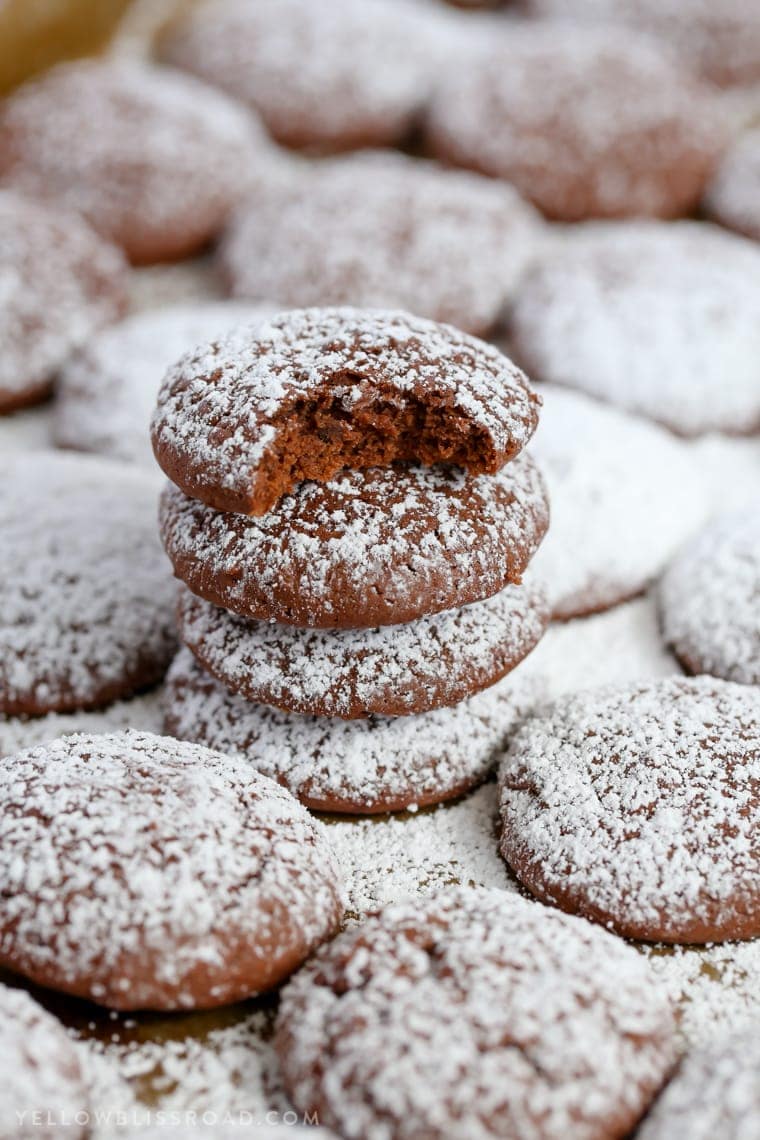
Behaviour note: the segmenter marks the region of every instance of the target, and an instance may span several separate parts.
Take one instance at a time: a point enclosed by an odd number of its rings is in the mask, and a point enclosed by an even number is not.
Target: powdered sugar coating
[[[626,25],[646,32],[676,50],[689,65],[712,82],[726,86],[751,84],[760,80],[760,10],[754,0],[668,0],[522,0],[522,6],[538,15]]]
[[[558,35],[554,26],[515,26],[495,34],[477,51],[473,50],[441,78],[426,121],[429,145],[437,156],[509,181],[551,219],[577,222],[591,217],[678,216],[694,208],[726,140],[726,130],[708,93],[650,41],[612,29],[577,28],[568,23]]]
[[[475,1140],[498,1137],[513,1140],[593,1140],[624,1135],[635,1123],[666,1076],[674,1057],[672,1010],[647,965],[632,949],[594,927],[499,890],[456,888],[410,903],[393,904],[323,948],[284,990],[279,1017],[277,1043],[287,1089],[300,1110],[318,1110],[321,1121],[352,1140],[383,1140],[460,1135]]]
[[[3,492],[0,508],[0,707],[5,714],[30,714],[98,707],[159,681],[170,661],[175,644],[172,577],[155,531],[156,487],[153,479],[102,461],[50,452],[31,452],[9,456],[0,465]]]
[[[67,1135],[76,1140],[84,1135],[84,1130],[75,1120],[76,1114],[87,1108],[88,1100],[75,1047],[68,1038],[62,1026],[25,992],[0,985],[0,1053],[3,1063],[0,1079],[0,1137],[4,1140],[20,1140],[25,1136],[51,1137],[60,1133],[55,1123],[46,1123],[49,1112],[53,1121],[68,1118]],[[34,1113],[40,1113],[39,1124],[32,1123]]]
[[[543,587],[532,580],[507,588],[488,600],[400,625],[360,630],[304,630],[268,622],[254,622],[218,608],[182,589],[178,610],[180,637],[204,667],[226,687],[249,700],[308,715],[357,719],[373,714],[394,716],[423,713],[435,708],[448,707],[490,685],[512,670],[535,647],[548,623],[549,614]]]
[[[434,66],[425,48],[427,24],[409,5],[390,5],[380,0],[330,0],[330,4],[315,4],[310,0],[222,0],[214,5],[196,11],[168,32],[161,49],[165,59],[198,75],[256,108],[274,137],[288,146],[333,150],[394,143],[407,133],[428,93]]]
[[[275,985],[338,927],[342,913],[340,878],[329,847],[319,827],[285,790],[256,773],[250,765],[197,746],[149,734],[129,731],[100,736],[74,735],[5,759],[0,770],[0,962],[33,980],[120,1009],[204,1008],[229,1003]]]
[[[542,258],[524,280],[512,314],[510,337],[518,357],[536,378],[581,389],[594,396],[660,422],[680,434],[693,437],[713,430],[744,434],[760,430],[760,250],[750,242],[707,225],[688,222],[668,225],[641,222],[587,227]]]
[[[532,450],[547,480],[553,522],[537,555],[536,568],[546,582],[555,617],[563,619],[599,611],[637,595],[656,578],[683,541],[692,535],[706,519],[707,486],[701,481],[701,467],[686,445],[663,429],[574,392],[547,385],[542,390],[545,402]]]
[[[742,134],[726,153],[713,179],[708,186],[704,202],[705,212],[716,222],[760,242],[760,128]]]
[[[638,685],[594,690],[560,700],[545,714],[529,719],[514,739],[501,768],[502,853],[522,881],[541,899],[605,924],[624,935],[645,940],[698,943],[756,937],[760,931],[760,847],[757,840],[760,793],[760,690],[711,678],[672,678]]]
[[[71,360],[60,375],[56,389],[54,439],[59,446],[103,454],[126,462],[155,467],[150,441],[150,422],[163,375],[176,360],[198,344],[225,333],[238,324],[253,326],[256,320],[265,321],[274,311],[271,306],[219,301],[163,307],[134,315],[96,336]]]
[[[729,1140],[753,1140],[760,1130],[760,1088],[758,1082],[760,1067],[760,1036],[756,1028],[727,1037],[723,1037],[686,1055],[672,1080],[660,1096],[638,1135],[639,1140],[672,1140],[676,1137],[686,1137],[690,1140],[714,1140],[719,1136]]]
[[[266,162],[268,146],[252,115],[229,99],[191,77],[129,59],[65,63],[31,81],[7,99],[0,114],[0,176],[5,183],[83,214],[97,231],[123,247],[132,261],[140,263],[177,259],[201,247],[220,231],[231,209],[241,199],[259,161]]]
[[[760,512],[755,509],[719,517],[679,552],[660,583],[659,598],[663,637],[687,670],[694,673],[706,673],[744,684],[760,685]]]
[[[188,650],[181,650],[167,677],[166,730],[181,739],[194,740],[248,760],[256,769],[285,785],[293,794],[315,810],[368,814],[406,809],[447,800],[482,782],[493,769],[495,756],[526,711],[539,699],[539,684],[519,668],[492,687],[450,709],[439,709],[421,715],[397,718],[376,717],[351,721],[288,714],[267,706],[251,704],[233,694],[204,672]]]
[[[341,408],[332,425],[336,433],[351,416],[384,402],[397,408],[415,403],[427,408],[442,408],[480,440],[479,458],[486,457],[489,472],[495,471],[523,448],[536,428],[539,402],[523,373],[496,349],[451,327],[402,313],[348,308],[327,308],[286,311],[259,327],[236,329],[226,337],[187,354],[168,372],[160,391],[152,429],[154,453],[165,472],[185,493],[220,509],[250,513],[254,486],[264,459],[276,452],[279,434],[303,405],[324,395]]]
[[[0,193],[0,397],[0,413],[38,400],[48,394],[54,375],[72,352],[104,325],[116,319],[126,309],[126,267],[118,251],[100,240],[79,218],[59,214],[4,189]]]
[[[301,626],[344,629],[400,624],[489,597],[520,578],[548,525],[548,506],[541,476],[527,454],[506,465],[496,476],[469,477],[458,469],[439,467],[374,468],[367,471],[345,471],[329,484],[303,483],[261,519],[214,511],[169,485],[163,493],[160,510],[161,535],[177,576],[197,595],[245,617]]]
[[[234,222],[223,249],[223,266],[235,296],[271,298],[285,305],[346,304],[380,308],[397,307],[480,335],[492,328],[539,241],[538,217],[508,185],[465,172],[456,172],[388,152],[364,152],[346,159],[320,164],[308,170],[287,189],[261,181]]]

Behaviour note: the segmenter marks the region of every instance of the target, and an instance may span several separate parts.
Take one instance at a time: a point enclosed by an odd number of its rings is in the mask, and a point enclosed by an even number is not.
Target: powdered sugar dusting
[[[39,713],[100,706],[159,680],[172,657],[175,640],[172,611],[173,588],[170,569],[155,532],[156,486],[152,479],[104,462],[49,452],[31,452],[4,458],[1,469],[5,495],[0,507],[0,526],[3,536],[0,560],[0,704],[7,713]]]
[[[658,574],[683,541],[694,533],[710,513],[707,483],[700,463],[687,446],[660,428],[575,393],[548,386],[542,389],[545,402],[532,450],[546,478],[551,505],[551,526],[534,564],[547,583],[555,617],[565,618],[606,608],[641,592]]]
[[[496,476],[469,477],[458,469],[413,467],[343,472],[329,484],[304,482],[260,519],[215,511],[170,486],[163,493],[161,507],[161,534],[177,573],[195,593],[243,615],[297,625],[350,628],[399,623],[490,596],[521,575],[549,523],[547,503],[541,476],[527,454],[506,465]]]
[[[233,694],[204,672],[187,650],[181,650],[168,675],[166,729],[174,735],[246,758],[260,771],[285,784],[297,796],[318,809],[361,813],[403,809],[447,798],[484,780],[493,769],[495,756],[525,712],[539,700],[540,682],[517,669],[497,684],[450,709],[438,709],[421,715],[399,718],[376,717],[351,721],[287,714],[268,706],[252,704]]]
[[[399,625],[360,630],[306,630],[265,622],[252,622],[214,606],[182,589],[178,613],[181,640],[190,647],[201,664],[228,688],[242,696],[294,712],[350,719],[376,713],[403,715],[451,705],[491,683],[519,663],[537,644],[549,619],[543,588],[532,580],[518,587],[510,587],[485,601]]]
[[[753,685],[760,684],[760,512],[754,510],[720,517],[683,549],[662,578],[659,595],[664,639],[690,672],[709,673],[733,681]]]
[[[652,683],[580,693],[561,700],[545,714],[530,719],[515,737],[501,768],[502,852],[519,875],[539,896],[606,923],[623,934],[652,940],[706,942],[755,936],[760,928],[759,859],[756,822],[760,789],[760,691],[710,678],[674,678]]]
[[[499,1134],[558,1138],[624,1134],[635,1122],[667,1074],[674,1057],[674,1022],[667,996],[656,986],[649,967],[627,946],[598,929],[505,892],[459,888],[410,904],[395,904],[322,950],[284,990],[278,1024],[278,1045],[288,1089],[301,1109],[319,1108],[322,1121],[348,1137],[383,1140],[453,1132],[477,1140]]]
[[[523,373],[495,348],[452,328],[403,313],[343,308],[286,311],[262,326],[238,330],[183,357],[168,373],[161,388],[153,423],[153,442],[160,464],[187,493],[205,499],[223,489],[242,503],[247,503],[257,466],[275,442],[278,430],[300,401],[308,401],[327,391],[349,416],[353,406],[372,400],[381,389],[387,399],[442,405],[481,433],[502,463],[523,448],[536,428],[538,401]]]
[[[695,436],[711,431],[747,433],[760,429],[760,252],[754,244],[706,225],[687,222],[668,225],[642,222],[623,226],[590,225],[547,254],[525,279],[512,313],[511,338],[518,355],[535,378],[581,389],[601,399],[659,421],[681,435]]]
[[[124,461],[153,467],[155,463],[150,442],[150,422],[163,375],[173,363],[196,345],[226,333],[237,324],[253,326],[256,320],[264,321],[275,311],[269,306],[220,301],[172,306],[134,315],[93,338],[67,365],[58,380],[54,427],[55,442],[60,446],[104,454]]]
[[[396,307],[479,334],[491,329],[540,240],[537,214],[507,185],[469,173],[456,172],[387,152],[364,152],[342,160],[311,166],[283,192],[282,186],[261,179],[233,225],[223,249],[223,264],[235,295],[273,299],[285,305],[346,304],[379,308]]]
[[[41,395],[69,354],[102,326],[116,319],[126,308],[125,284],[126,268],[118,251],[104,243],[79,219],[55,213],[4,189],[0,197],[0,406],[38,391]]]
[[[260,776],[248,765],[199,747],[143,733],[129,732],[100,736],[74,736],[8,757],[3,763],[0,859],[0,960],[33,977],[55,980],[54,984],[104,1002],[134,1008],[194,1006],[202,962],[205,1004],[222,1004],[245,994],[245,981],[235,975],[240,944],[276,982],[277,959],[306,954],[336,927],[340,914],[339,878],[327,842],[305,811],[284,790]]]
[[[3,1059],[3,1071],[0,1080],[0,1135],[10,1138],[26,1135],[49,1137],[55,1135],[56,1129],[45,1125],[46,1114],[51,1111],[69,1120],[67,1134],[75,1140],[86,1133],[75,1121],[76,1114],[87,1107],[88,1099],[76,1049],[59,1023],[23,991],[0,985],[0,1053]],[[32,1121],[33,1113],[40,1113],[42,1122],[36,1126]]]
[[[707,190],[704,206],[708,215],[721,224],[760,241],[760,129],[744,133],[726,154]]]

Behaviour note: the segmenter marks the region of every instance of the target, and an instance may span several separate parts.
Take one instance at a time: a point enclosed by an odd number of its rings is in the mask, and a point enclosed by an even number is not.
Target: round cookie
[[[760,513],[755,509],[719,517],[682,549],[662,578],[659,590],[660,617],[664,639],[688,672],[709,674],[749,685],[760,685]]]
[[[73,1140],[78,1140],[86,1134],[84,1125],[77,1118],[88,1113],[89,1101],[75,1047],[62,1026],[24,991],[0,985],[0,1052],[3,1062],[0,1078],[0,1137],[4,1140],[23,1140],[31,1136],[46,1138],[60,1135],[62,1130]]]
[[[540,240],[537,216],[508,185],[467,172],[457,172],[388,152],[367,152],[317,166],[287,187],[260,183],[234,221],[221,254],[224,270],[234,296],[271,298],[285,305],[348,304],[373,308],[398,308],[439,321],[448,322],[469,333],[482,334],[491,330]]]
[[[657,0],[521,0],[521,6],[536,15],[609,23],[632,27],[655,37],[676,51],[690,67],[712,83],[722,86],[747,85],[760,81],[760,9],[754,0]]]
[[[322,832],[290,794],[240,760],[168,738],[130,731],[99,736],[75,735],[4,759],[0,798],[0,964],[40,984],[117,1009],[195,1009],[216,1007],[252,996],[277,984],[339,927],[343,910],[339,869]]]
[[[303,715],[357,719],[371,715],[404,716],[450,706],[494,684],[518,665],[538,643],[548,623],[549,613],[543,586],[532,579],[472,605],[421,618],[408,624],[358,630],[305,630],[269,622],[252,622],[211,604],[182,589],[178,609],[179,635],[203,667],[226,687],[246,699]]]
[[[94,459],[49,452],[18,453],[0,461],[0,531],[4,537],[0,549],[0,714],[31,716],[99,707],[160,681],[174,653],[173,581],[155,529],[156,482],[139,472]]]
[[[252,115],[229,99],[192,78],[130,59],[68,62],[31,81],[7,98],[0,111],[0,178],[7,185],[81,213],[99,233],[121,246],[135,265],[178,259],[198,250],[219,233],[233,207],[243,198],[258,161],[266,161],[269,146]]]
[[[460,887],[389,906],[323,947],[283,991],[275,1040],[287,1091],[298,1110],[317,1113],[320,1122],[353,1140],[365,1137],[405,1140],[459,1136],[482,1140],[613,1140],[632,1129],[665,1079],[675,1058],[673,1011],[650,966],[634,950],[603,931],[502,890]]]
[[[232,693],[204,671],[188,650],[181,650],[167,676],[165,730],[179,739],[194,741],[249,761],[257,770],[283,784],[310,809],[335,813],[372,814],[413,809],[454,799],[486,780],[493,770],[495,758],[518,723],[539,698],[540,681],[520,668],[488,689],[451,708],[400,718],[375,717],[351,721],[288,714],[268,706],[252,704]]]
[[[256,329],[237,328],[225,338],[187,354],[165,375],[151,429],[155,456],[169,479],[188,495],[220,510],[261,516],[301,480],[327,481],[343,468],[384,467],[397,460],[456,463],[474,474],[495,473],[525,446],[536,427],[540,402],[525,376],[496,349],[451,327],[401,313],[345,308],[286,311]]]
[[[539,899],[607,926],[623,936],[651,941],[702,943],[753,938],[760,934],[760,847],[757,840],[760,791],[760,691],[711,678],[674,677],[652,682],[587,691],[559,701],[543,715],[532,718],[517,732],[501,768],[501,853],[520,879]]]
[[[330,4],[315,4],[310,0],[222,0],[211,7],[199,8],[164,34],[160,48],[164,59],[220,87],[257,110],[273,137],[289,147],[333,151],[394,144],[409,133],[429,92],[434,66],[425,50],[427,22],[413,5],[388,4],[380,0],[330,0]]]
[[[135,314],[91,339],[69,362],[60,375],[57,383],[53,435],[58,446],[102,454],[127,462],[155,467],[150,441],[150,421],[164,373],[178,358],[198,344],[224,334],[238,324],[253,325],[268,318],[275,310],[265,305],[211,301],[165,307]]]
[[[755,1027],[689,1052],[682,1060],[674,1076],[654,1105],[637,1136],[638,1140],[673,1140],[677,1137],[686,1137],[690,1140],[714,1140],[718,1137],[733,1140],[748,1140],[757,1135],[760,1127],[760,1035]]]
[[[649,41],[612,29],[564,28],[559,36],[553,26],[506,28],[479,51],[471,51],[440,80],[427,117],[427,144],[436,157],[509,181],[550,219],[571,222],[597,217],[625,217],[641,215],[670,218],[690,212],[696,205],[726,140],[726,131],[708,93]]]
[[[0,415],[36,403],[49,395],[55,375],[71,353],[103,326],[117,319],[126,309],[126,267],[119,252],[98,238],[81,219],[48,209],[8,190],[0,190],[0,407]]]
[[[716,222],[760,243],[760,128],[742,134],[724,156],[713,179],[708,186],[703,204],[706,214]]]
[[[517,357],[536,379],[565,385],[660,422],[680,435],[695,436],[713,431],[742,435],[760,430],[760,251],[753,243],[704,224],[685,222],[670,225],[640,222],[586,227],[550,251],[526,275],[511,315],[509,339]]]
[[[688,447],[664,429],[575,392],[548,385],[541,390],[545,400],[540,422],[531,450],[545,477],[551,504],[552,523],[534,563],[547,588],[554,618],[562,620],[601,611],[638,595],[658,576],[683,541],[703,524],[706,514],[707,488],[701,485],[701,469]]]
[[[540,473],[526,454],[504,467],[496,476],[471,477],[455,468],[418,466],[345,471],[329,483],[303,482],[262,519],[215,511],[170,485],[163,493],[160,510],[160,533],[177,577],[196,595],[246,618],[328,629],[361,629],[400,624],[482,600],[519,581],[548,526],[548,502]]]

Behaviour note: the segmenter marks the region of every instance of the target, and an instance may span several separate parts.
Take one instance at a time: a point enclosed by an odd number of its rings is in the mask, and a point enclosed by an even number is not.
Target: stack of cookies
[[[314,809],[369,814],[441,802],[481,782],[524,706],[527,686],[513,670],[538,643],[549,618],[543,589],[525,571],[548,526],[548,503],[540,472],[522,450],[536,428],[540,401],[522,373],[496,349],[453,328],[403,313],[338,308],[289,311],[185,355],[167,374],[151,431],[156,458],[171,481],[160,507],[163,542],[182,585],[178,611],[183,649],[169,672],[166,729],[175,736],[246,757]]]

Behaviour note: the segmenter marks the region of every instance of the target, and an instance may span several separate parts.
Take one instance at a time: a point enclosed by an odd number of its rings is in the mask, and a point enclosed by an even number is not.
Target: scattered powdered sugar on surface
[[[518,668],[498,683],[452,708],[402,718],[380,717],[348,721],[284,713],[268,706],[250,703],[226,689],[202,670],[188,650],[182,650],[171,667],[167,681],[166,730],[183,739],[198,741],[216,749],[247,758],[261,772],[285,784],[296,795],[312,805],[332,811],[373,812],[389,806],[400,809],[446,797],[484,780],[492,770],[498,750],[503,747],[516,724],[541,698],[540,679]]]
[[[713,1042],[696,1050],[684,1060],[669,1086],[664,1092],[638,1134],[638,1140],[671,1140],[685,1136],[690,1140],[716,1140],[717,1136],[736,1140],[752,1140],[760,1127],[760,1085],[757,1078],[760,1067],[760,1035],[756,1027],[729,1037],[719,1034]]]
[[[193,1007],[194,976],[203,962],[208,993],[218,995],[220,1004],[245,990],[239,979],[228,982],[226,969],[236,964],[237,944],[246,943],[248,956],[260,959],[264,975],[273,951],[305,955],[334,928],[341,912],[339,874],[321,829],[284,789],[258,775],[251,765],[201,747],[131,730],[107,735],[78,735],[6,757],[0,770],[0,877],[2,884],[0,955],[4,964],[110,1003],[126,995],[133,1006],[164,1006],[167,988],[174,1008]]]
[[[709,94],[651,40],[614,29],[580,29],[566,24],[558,35],[554,27],[505,24],[478,45],[476,39],[439,81],[427,118],[429,142],[437,155],[509,180],[550,217],[571,221],[597,216],[671,215],[695,204],[726,136]]]
[[[102,241],[78,218],[53,212],[6,189],[0,192],[0,335],[3,351],[0,360],[0,404],[4,396],[21,395],[27,390],[43,389],[73,350],[83,344],[94,332],[119,316],[126,309],[126,267],[119,252]]]
[[[284,989],[278,1022],[278,1039],[286,1086],[301,1109],[318,1108],[323,1121],[346,1137],[384,1139],[458,1133],[473,1140],[498,1135],[590,1138],[627,1132],[665,1078],[674,1058],[674,1019],[667,995],[657,984],[648,965],[630,947],[595,927],[499,890],[457,888],[419,902],[392,905],[361,928],[349,930],[319,952]]]
[[[379,0],[330,0],[330,4],[314,4],[312,0],[222,0],[210,9],[197,11],[165,37],[161,52],[169,62],[187,69],[255,107],[274,136],[288,145],[326,147],[377,145],[394,142],[408,131],[432,84],[435,64],[429,23],[409,5],[392,5]]]
[[[760,130],[756,129],[741,135],[732,148],[727,152],[707,190],[704,206],[707,213],[716,221],[760,241]]]
[[[271,618],[295,624],[326,627],[357,626],[363,613],[375,614],[364,625],[400,622],[495,593],[520,574],[545,532],[548,519],[546,494],[539,470],[526,453],[506,465],[496,476],[470,477],[457,468],[434,467],[376,468],[365,471],[345,471],[329,483],[303,482],[264,516],[256,518],[215,511],[169,485],[163,493],[160,510],[162,539],[177,572],[194,592],[245,616]]]
[[[365,310],[346,307],[302,309],[282,313],[263,325],[233,330],[229,335],[187,354],[168,372],[161,387],[153,423],[153,438],[159,455],[170,456],[173,467],[181,469],[185,488],[202,497],[203,490],[225,488],[247,503],[255,469],[273,443],[284,420],[300,403],[328,393],[348,417],[353,407],[379,397],[444,407],[484,436],[483,445],[503,462],[526,446],[536,426],[538,402],[524,374],[495,348],[454,328],[397,311]]]
[[[9,712],[42,712],[102,704],[159,680],[172,657],[175,640],[172,607],[174,592],[170,569],[157,538],[155,520],[157,489],[153,479],[100,460],[42,451],[13,454],[1,461],[4,493],[0,516],[3,541],[0,550],[0,700]]]
[[[720,517],[683,549],[663,576],[659,592],[663,637],[690,672],[709,673],[733,681],[753,685],[760,685],[760,507],[749,511]]]
[[[420,618],[416,622],[361,630],[317,630],[251,621],[217,607],[182,589],[178,609],[179,634],[202,665],[229,689],[249,699],[300,713],[351,718],[376,713],[403,715],[451,705],[493,682],[523,659],[541,638],[548,620],[548,608],[542,586],[533,577],[482,602]]]
[[[0,1053],[3,1062],[0,1077],[0,1136],[11,1138],[26,1135],[48,1137],[56,1134],[55,1128],[32,1122],[33,1114],[41,1113],[43,1121],[48,1110],[69,1120],[67,1135],[76,1138],[86,1133],[74,1123],[77,1112],[88,1107],[88,1096],[76,1048],[58,1021],[43,1009],[24,991],[0,985]],[[20,1123],[18,1113],[25,1114]]]
[[[271,306],[219,301],[174,306],[135,314],[92,339],[66,366],[59,378],[56,390],[54,437],[59,446],[106,454],[117,459],[153,467],[155,463],[150,442],[150,422],[163,376],[169,367],[196,345],[225,334],[236,325],[254,326],[256,320],[266,320],[274,311]]]
[[[658,575],[678,547],[707,519],[711,506],[707,482],[695,455],[683,441],[675,439],[665,430],[576,393],[543,386],[544,406],[532,449],[547,482],[551,506],[551,524],[534,565],[546,581],[555,616],[564,617],[605,608],[637,594]]]
[[[47,743],[59,737],[82,733],[95,734],[129,728],[161,734],[163,722],[163,694],[161,689],[154,689],[147,693],[114,703],[96,711],[80,711],[62,714],[52,713],[46,715],[26,718],[16,717],[0,717],[0,758],[13,754],[23,749]]]
[[[501,767],[502,852],[523,880],[542,897],[565,899],[569,908],[601,920],[634,937],[698,942],[755,936],[760,926],[759,855],[755,832],[760,786],[760,691],[714,679],[676,677],[633,686],[618,686],[574,694],[529,720],[516,734]]]
[[[397,307],[480,334],[493,327],[507,298],[542,238],[538,216],[509,185],[466,172],[457,172],[388,152],[365,152],[340,160],[306,167],[284,192],[281,185],[260,178],[229,232],[221,258],[235,295],[267,298],[292,307],[330,303],[379,308]]]
[[[0,136],[7,156],[2,176],[6,183],[42,198],[53,196],[56,203],[85,215],[96,229],[124,246],[136,261],[153,260],[152,249],[162,250],[169,234],[168,250],[187,252],[190,245],[199,246],[219,230],[231,208],[242,198],[257,161],[268,162],[269,145],[253,116],[238,104],[190,77],[128,58],[65,63],[27,84],[6,101],[0,119]],[[83,114],[88,128],[82,129]]]
[[[566,385],[661,422],[681,435],[694,436],[713,431],[748,433],[760,429],[760,250],[754,243],[705,224],[640,222],[623,225],[591,224],[548,253],[525,278],[511,314],[510,337],[519,358],[535,379]]]

